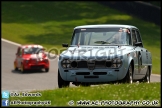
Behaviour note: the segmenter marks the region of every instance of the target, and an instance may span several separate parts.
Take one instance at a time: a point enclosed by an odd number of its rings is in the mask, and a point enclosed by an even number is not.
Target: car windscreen
[[[41,48],[24,48],[24,54],[37,54],[43,52],[43,49]]]
[[[87,28],[83,29],[77,29],[74,31],[72,40],[71,45],[79,45],[77,44],[82,45],[113,45],[113,44],[117,45],[121,44],[126,45],[130,45],[131,43],[130,34],[130,30],[126,28]]]

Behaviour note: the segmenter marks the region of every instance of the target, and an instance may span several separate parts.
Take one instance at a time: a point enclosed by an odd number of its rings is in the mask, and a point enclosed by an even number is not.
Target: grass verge
[[[90,105],[87,101],[92,101],[96,102],[97,100],[100,101],[104,100],[108,102],[107,104],[105,103],[106,106],[110,106],[110,103],[115,102],[113,106],[116,105],[120,104],[120,106],[125,104],[121,104],[121,102],[126,101],[131,102],[132,107],[133,106],[139,105],[148,106],[160,106],[161,104],[161,99],[160,101],[161,96],[160,85],[162,85],[158,82],[154,82],[156,83],[143,83],[123,84],[116,84],[102,85],[90,87],[75,87],[56,89],[52,90],[38,91],[33,91],[28,93],[38,93],[42,95],[39,97],[11,97],[9,99],[12,104],[14,100],[19,100],[19,102],[28,101],[50,101],[48,105],[42,105],[45,106],[69,106],[68,102],[72,100],[74,101],[73,107],[74,106],[79,106],[77,105],[87,106],[82,103],[82,104],[79,102],[80,100],[85,101],[87,102],[87,105]],[[22,106],[20,105],[10,105],[13,106]],[[29,104],[27,105],[21,105],[24,106],[29,106]],[[95,105],[95,103],[90,103],[93,105]],[[127,106],[131,105],[129,104],[127,103]],[[23,94],[21,93],[20,93],[20,96]],[[43,106],[39,104],[38,106]],[[30,105],[33,106],[37,106],[35,105]],[[103,106],[104,106],[103,102],[102,105]]]
[[[31,1],[33,2],[21,1],[16,2],[8,1],[3,1],[1,11],[2,12],[1,17],[2,18],[1,23],[1,29],[2,33],[1,34],[2,38],[6,39],[22,44],[41,44],[49,50],[54,47],[58,49],[62,48],[61,43],[70,43],[71,38],[74,27],[79,25],[94,24],[126,24],[133,25],[138,27],[141,33],[144,45],[144,47],[148,49],[152,54],[153,68],[152,72],[156,74],[160,74],[160,58],[161,60],[160,51],[160,36],[161,32],[160,27],[152,23],[141,20],[135,17],[110,8],[97,3],[98,2],[81,2],[69,1],[59,2],[53,1],[49,2],[41,1]]]

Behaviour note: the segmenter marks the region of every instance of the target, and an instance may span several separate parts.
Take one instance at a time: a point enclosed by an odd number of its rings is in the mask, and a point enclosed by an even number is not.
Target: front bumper
[[[39,62],[41,63],[37,62],[39,63],[24,63],[24,69],[38,69],[49,68],[49,62]]]
[[[126,68],[123,66],[119,68],[114,69],[110,68],[104,69],[97,69],[91,70],[84,68],[86,69],[81,68],[83,69],[73,69],[69,70],[63,69],[60,65],[59,68],[60,74],[63,80],[73,82],[95,82],[95,83],[99,82],[97,83],[108,82],[122,80],[125,76],[127,72],[127,69],[129,68]]]

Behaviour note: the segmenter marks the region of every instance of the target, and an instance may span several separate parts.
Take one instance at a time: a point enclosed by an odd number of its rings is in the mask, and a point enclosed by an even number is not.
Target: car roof
[[[39,48],[43,48],[43,46],[35,44],[29,44],[27,45],[21,45],[20,47],[24,49],[25,48],[32,48],[30,47]]]
[[[130,25],[116,24],[100,24],[96,25],[87,25],[77,26],[73,29],[77,29],[88,28],[113,28],[117,27],[126,28],[136,28],[137,30],[137,27]]]

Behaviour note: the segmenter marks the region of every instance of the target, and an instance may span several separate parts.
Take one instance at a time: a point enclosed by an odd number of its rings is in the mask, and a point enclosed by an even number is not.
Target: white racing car
[[[150,82],[150,77],[152,70],[152,61],[151,54],[148,50],[144,48],[140,32],[138,28],[134,26],[128,25],[112,25],[106,24],[108,25],[89,25],[79,26],[75,27],[70,45],[64,43],[63,46],[68,48],[60,54],[58,62],[58,87],[60,88],[69,86],[70,81],[71,82],[76,85],[86,85],[102,83],[107,83],[111,82],[118,81],[129,83],[132,83],[137,80],[141,82]]]

